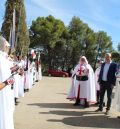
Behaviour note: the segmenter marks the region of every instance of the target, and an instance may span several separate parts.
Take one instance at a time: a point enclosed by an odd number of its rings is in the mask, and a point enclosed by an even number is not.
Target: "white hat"
[[[4,37],[0,36],[0,49],[2,50],[4,47],[4,43],[8,48],[10,45]]]

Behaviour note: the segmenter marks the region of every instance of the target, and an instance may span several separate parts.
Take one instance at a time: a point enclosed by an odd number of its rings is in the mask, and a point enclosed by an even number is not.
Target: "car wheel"
[[[65,75],[62,76],[65,77]]]
[[[49,77],[51,77],[51,74],[49,74]]]

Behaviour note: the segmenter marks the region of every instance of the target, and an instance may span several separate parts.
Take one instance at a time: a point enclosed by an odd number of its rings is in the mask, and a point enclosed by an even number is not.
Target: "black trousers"
[[[105,109],[110,110],[112,99],[112,92],[113,88],[112,85],[111,85],[104,81],[102,81],[100,85],[100,105],[99,106],[100,110],[103,110],[103,105],[105,92],[107,91],[107,108]]]

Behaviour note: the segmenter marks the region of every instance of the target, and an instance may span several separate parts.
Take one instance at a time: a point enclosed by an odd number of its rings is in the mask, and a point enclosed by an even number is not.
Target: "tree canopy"
[[[30,42],[29,37],[29,35],[26,22],[26,15],[25,11],[24,0],[7,0],[5,5],[6,7],[4,19],[4,21],[2,25],[2,31],[1,31],[3,36],[9,41],[10,31],[12,24],[12,17],[14,9],[15,9],[16,13],[16,19],[15,17],[16,21],[15,20],[16,24],[15,22],[16,25],[16,36],[15,51],[16,53],[25,54],[27,53],[29,46]]]
[[[107,35],[107,33],[103,31],[95,32],[85,23],[78,17],[74,16],[68,26],[65,26],[63,22],[61,20],[57,19],[50,15],[47,17],[39,17],[35,20],[32,23],[32,24],[30,28],[30,34],[31,32],[30,39],[31,43],[30,45],[31,47],[38,46],[44,46],[44,50],[45,52],[42,57],[43,59],[43,63],[46,64],[49,69],[57,69],[59,68],[63,70],[68,70],[68,68],[72,68],[73,67],[77,64],[80,57],[80,56],[85,55],[91,64],[94,66],[96,55],[99,54],[99,57],[103,58],[104,54],[104,53],[113,51],[111,37]]]

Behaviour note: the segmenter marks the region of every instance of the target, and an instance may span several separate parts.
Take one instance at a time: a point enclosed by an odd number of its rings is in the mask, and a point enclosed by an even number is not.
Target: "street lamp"
[[[85,50],[86,46],[87,46],[85,41],[83,41],[82,44],[83,48],[82,46],[83,50],[82,51],[82,55],[86,56],[85,55]]]
[[[96,68],[96,64],[100,55],[102,51],[102,49],[100,47],[100,43],[98,43],[97,46],[97,53],[94,66],[94,71]]]

